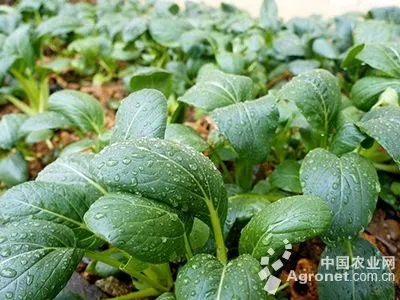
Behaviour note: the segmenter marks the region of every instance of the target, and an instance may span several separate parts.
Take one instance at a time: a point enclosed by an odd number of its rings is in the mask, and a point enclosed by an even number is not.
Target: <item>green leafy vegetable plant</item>
[[[0,6],[0,105],[10,102],[23,113],[0,114],[0,177],[2,193],[0,200],[0,299],[63,299],[74,296],[62,290],[81,261],[89,262],[86,271],[102,277],[115,276],[129,282],[133,288],[130,293],[116,299],[220,299],[280,299],[289,297],[285,281],[269,296],[265,278],[279,275],[280,256],[287,258],[289,246],[316,238],[323,248],[323,255],[311,258],[319,261],[318,273],[323,276],[340,275],[351,280],[318,281],[319,299],[394,299],[395,291],[388,266],[382,265],[384,257],[363,235],[372,219],[379,199],[394,218],[398,218],[400,159],[400,80],[400,9],[395,7],[372,9],[367,13],[350,13],[328,20],[315,16],[292,19],[285,23],[279,19],[275,0],[264,0],[258,19],[226,2],[216,9],[188,1],[184,10],[173,2],[153,1],[98,0],[96,5],[84,2],[24,0],[11,7]],[[66,129],[74,131],[80,140],[56,151],[34,181],[28,181],[27,160],[35,156],[30,145],[42,141],[49,144],[55,132]],[[122,102],[110,99],[118,108],[112,130],[106,129],[104,108],[91,95],[53,85],[53,80],[81,86],[110,84],[105,89],[123,86],[128,95]],[[348,257],[348,269],[340,269],[326,263],[340,257]],[[357,268],[358,260],[381,262],[379,269]],[[373,282],[356,281],[354,275],[378,278]]]
[[[160,92],[148,89],[133,93],[124,100],[117,114],[116,124],[111,136],[112,143],[96,154],[84,153],[79,155],[61,157],[44,169],[35,181],[25,183],[8,190],[1,198],[0,218],[3,225],[1,233],[1,295],[5,297],[29,297],[35,295],[40,298],[54,297],[65,284],[81,258],[85,256],[110,265],[130,275],[139,291],[133,293],[131,297],[158,295],[171,290],[173,285],[169,263],[189,260],[180,270],[176,282],[175,295],[177,299],[194,299],[199,296],[204,299],[227,298],[267,298],[262,282],[257,275],[260,269],[258,260],[267,246],[279,245],[281,238],[297,242],[322,234],[330,224],[331,213],[327,204],[318,196],[298,196],[285,198],[267,206],[253,217],[242,233],[240,244],[240,256],[232,260],[228,259],[223,229],[228,210],[228,198],[222,177],[211,160],[190,146],[165,139],[167,109],[166,100]],[[205,241],[213,241],[209,250],[195,249],[192,234],[203,234],[207,233]],[[96,249],[106,242],[112,247],[102,253]],[[248,283],[242,288],[235,288],[239,276],[240,282]],[[121,253],[122,260],[115,259],[110,253]],[[44,265],[45,272],[34,271]],[[127,118],[131,111],[135,112],[134,118]],[[162,275],[154,276],[150,270],[154,270]],[[270,227],[274,223],[283,225]],[[45,227],[46,235],[41,233]]]

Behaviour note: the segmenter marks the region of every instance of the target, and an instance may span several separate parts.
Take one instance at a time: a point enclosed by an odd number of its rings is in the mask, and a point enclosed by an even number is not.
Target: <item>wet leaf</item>
[[[63,225],[43,220],[26,220],[19,222],[11,223],[2,228],[0,232],[0,299],[53,299],[66,284],[83,256],[83,251],[76,248],[76,244],[74,235],[71,229]]]
[[[123,100],[116,115],[115,124],[111,138],[111,143],[132,140],[143,137],[151,137],[164,138],[167,119],[167,102],[164,96],[159,91],[152,89],[144,89],[131,94]]]
[[[322,198],[334,213],[331,225],[324,237],[326,243],[333,243],[337,241],[357,237],[366,227],[372,218],[372,214],[375,208],[380,187],[376,171],[372,164],[366,159],[355,153],[349,153],[345,154],[339,158],[330,152],[324,149],[318,148],[308,153],[303,161],[300,172],[300,178],[304,194],[309,195],[318,196]]]
[[[268,254],[268,251],[271,247],[275,252],[276,257],[283,252],[285,239],[292,244],[307,240],[313,237],[322,235],[330,225],[331,219],[331,211],[324,201],[320,198],[316,196],[294,196],[281,199],[270,204],[251,219],[251,220],[242,231],[239,244],[239,250],[241,254],[247,253],[258,259]]]
[[[110,243],[127,252],[136,258],[148,263],[163,263],[184,253],[184,234],[191,228],[190,219],[186,219],[176,210],[166,205],[138,196],[127,194],[108,194],[95,202],[85,214],[85,221],[89,229],[96,233]]]
[[[258,275],[260,268],[260,263],[249,255],[242,255],[231,261],[225,267],[213,256],[206,254],[200,254],[195,256],[183,267],[179,271],[175,291],[177,300],[181,300],[202,299],[206,300],[223,299],[266,299],[267,294],[263,289],[263,284]]]

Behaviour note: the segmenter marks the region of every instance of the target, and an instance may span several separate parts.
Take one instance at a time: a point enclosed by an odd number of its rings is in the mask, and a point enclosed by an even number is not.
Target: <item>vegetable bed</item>
[[[0,299],[191,299],[248,300],[269,299],[400,299],[400,7],[375,8],[366,13],[350,13],[328,20],[315,16],[293,19],[285,23],[278,18],[276,2],[264,0],[257,19],[227,3],[216,9],[188,1],[184,9],[171,2],[122,0],[111,1],[21,0],[0,7]]]

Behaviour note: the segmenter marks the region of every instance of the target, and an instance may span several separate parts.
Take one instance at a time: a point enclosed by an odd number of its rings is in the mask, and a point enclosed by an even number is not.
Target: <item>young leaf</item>
[[[0,148],[2,149],[9,150],[13,148],[20,137],[19,130],[21,126],[25,121],[28,117],[22,114],[7,114],[2,117],[0,123]]]
[[[31,218],[45,220],[65,225],[72,229],[78,240],[78,246],[84,248],[96,248],[100,242],[92,233],[87,230],[82,228],[84,214],[95,200],[87,198],[78,186],[72,186],[67,184],[30,181],[14,187],[7,191],[1,198],[2,208],[0,214],[0,223],[6,223],[25,220]]]
[[[99,133],[104,126],[104,120],[103,109],[99,102],[90,95],[78,91],[70,90],[62,90],[51,95],[48,100],[49,111],[51,110],[62,114],[69,119],[70,119],[73,124],[83,132],[92,132]]]
[[[330,144],[330,151],[336,155],[340,156],[346,153],[354,150],[366,137],[356,126],[355,123],[360,120],[362,116],[362,112],[357,109],[353,106],[350,106],[343,110],[339,114],[338,123],[336,132]]]
[[[278,11],[276,2],[273,0],[264,0],[262,4],[261,10],[260,13],[260,23],[262,27],[268,30],[272,31],[276,31],[279,27],[280,25],[278,17]]]
[[[305,56],[305,48],[300,38],[294,33],[288,30],[284,30],[277,33],[274,39],[272,44],[274,52],[277,54],[278,58],[284,59],[292,56],[296,56],[301,57]]]
[[[257,100],[234,104],[226,107],[216,109],[210,114],[216,123],[219,130],[229,141],[239,155],[239,158],[245,160],[255,163],[260,163],[265,160],[269,151],[279,120],[279,112],[274,103],[268,97],[264,97]]]
[[[132,141],[113,144],[105,148],[92,159],[90,169],[92,173],[102,183],[112,190],[129,192],[133,193],[138,192],[145,197],[166,203],[185,212],[189,211],[200,219],[209,224],[210,220],[210,210],[217,209],[222,223],[226,215],[227,203],[226,193],[221,175],[210,160],[194,149],[171,141],[148,138],[143,138]]]
[[[243,72],[245,65],[245,61],[243,56],[239,54],[235,53],[223,52],[221,52],[216,55],[216,61],[221,69],[223,71],[227,73],[236,74],[240,74]]]
[[[301,193],[302,191],[299,175],[300,165],[297,161],[291,160],[284,160],[272,173],[270,179],[272,185],[277,187],[285,191],[296,193]]]
[[[370,110],[373,105],[378,101],[379,95],[383,92],[388,88],[392,88],[400,94],[400,80],[398,79],[387,78],[383,77],[367,76],[357,81],[353,86],[350,93],[350,97],[354,105],[358,108],[362,110],[366,111]]]
[[[322,38],[318,38],[313,41],[312,46],[313,51],[317,54],[325,58],[332,59],[337,59],[338,57],[338,52],[337,50],[332,43],[331,43],[326,39]]]
[[[49,112],[44,112],[30,117],[21,125],[20,130],[20,135],[25,135],[31,132],[36,131],[40,131],[50,129],[63,129],[70,128],[72,125],[71,121],[62,114],[52,111],[47,111]]]
[[[372,44],[365,44],[362,50],[356,57],[359,60],[367,64],[373,68],[381,71],[392,77],[396,78],[400,78],[400,43],[374,43]]]
[[[200,254],[195,256],[183,267],[179,271],[176,283],[176,289],[175,291],[177,300],[189,300],[200,299],[204,300],[227,299],[267,299],[267,294],[263,289],[263,284],[258,275],[260,268],[259,262],[249,255],[242,255],[231,261],[225,267],[213,256],[206,254]]]
[[[183,33],[188,31],[193,28],[190,23],[185,20],[181,19],[171,18],[155,18],[150,21],[149,30],[152,38],[158,43],[164,46],[164,47],[175,48],[180,46],[180,39]]]
[[[141,35],[148,30],[148,21],[146,18],[142,17],[135,17],[131,22],[127,24],[122,33],[122,36],[123,42],[127,43],[135,40]]]
[[[166,70],[160,68],[152,67],[144,67],[146,68],[141,68],[137,70],[135,74],[134,73],[129,82],[129,88],[131,92],[139,91],[143,89],[154,89],[158,90],[166,96],[168,97],[172,91],[172,73]]]
[[[163,94],[156,90],[152,89],[144,89],[131,94],[123,100],[116,115],[115,126],[111,138],[111,143],[137,139],[143,137],[147,137],[164,138],[167,119],[167,102]]]
[[[319,69],[300,74],[284,86],[281,91],[284,98],[294,102],[311,126],[315,131],[325,135],[329,135],[330,131],[336,124],[336,120],[339,110],[341,102],[341,97],[340,88],[337,79],[329,72],[325,70]]]
[[[5,157],[0,158],[0,181],[4,183],[6,186],[10,187],[21,183],[27,181],[29,177],[28,170],[28,165],[20,151],[15,152],[11,152]]]
[[[334,300],[339,299],[348,299],[389,300],[395,298],[395,293],[392,281],[388,280],[393,275],[387,267],[383,265],[384,261],[380,252],[366,240],[357,237],[357,239],[333,245],[328,245],[325,249],[321,257],[321,262],[329,262],[329,258],[337,261],[338,257],[349,258],[349,268],[338,268],[331,265],[324,264],[320,264],[318,271],[322,276],[328,276],[328,274],[335,274],[335,280],[321,280],[318,284],[318,293],[320,299]],[[365,280],[356,280],[363,278],[374,278],[373,281]]]
[[[208,143],[191,127],[180,124],[168,124],[166,128],[165,135],[166,140],[176,141],[174,142],[185,144],[194,148],[200,152],[202,152],[209,148]]]
[[[304,194],[318,196],[324,199],[334,214],[331,225],[324,237],[327,243],[332,243],[338,240],[349,239],[358,236],[360,232],[364,230],[372,218],[372,213],[375,208],[380,187],[376,171],[372,164],[369,161],[355,153],[348,153],[339,158],[330,152],[324,149],[318,148],[308,153],[303,161],[300,172],[300,178],[302,185]]]
[[[207,68],[203,68],[198,77],[197,83],[184,94],[179,100],[194,106],[210,111],[216,109],[214,108],[222,107],[251,99],[253,95],[253,83],[250,78],[243,76],[227,74],[218,70]]]
[[[291,243],[297,243],[323,234],[329,226],[331,219],[331,211],[324,201],[318,197],[314,196],[294,196],[292,197],[284,198],[270,204],[255,216],[251,220],[242,231],[239,244],[239,250],[241,254],[248,253],[257,259],[267,254],[267,252],[271,247],[278,256],[284,249],[284,240],[288,240]]]
[[[35,62],[35,55],[33,47],[30,36],[30,28],[26,25],[22,25],[13,32],[5,39],[0,56],[0,60],[10,58],[9,62],[13,62],[5,65],[11,66],[16,60],[21,61],[23,66],[28,68],[33,69]],[[1,78],[1,72],[0,75]]]
[[[51,139],[54,134],[54,133],[52,130],[48,129],[42,129],[44,130],[34,131],[29,133],[25,138],[25,142],[29,144],[32,144],[47,140]]]
[[[66,284],[83,256],[83,251],[76,248],[76,244],[74,235],[71,229],[63,225],[43,220],[26,220],[19,222],[11,223],[2,228],[0,232],[0,299],[53,299]]]
[[[400,146],[399,142],[400,138],[400,108],[391,106],[392,107],[383,107],[375,108],[365,115],[357,125],[360,129],[364,133],[373,138],[384,148],[396,163],[400,166]]]
[[[69,33],[73,32],[78,29],[84,25],[82,20],[76,19],[69,16],[58,15],[50,18],[40,23],[36,30],[38,37],[41,37],[48,34],[52,37],[65,35]]]
[[[164,204],[138,196],[127,194],[109,194],[104,196],[94,203],[85,215],[85,221],[88,227],[94,232],[115,246],[126,251],[134,257],[143,261],[156,264],[167,262],[171,259],[176,257],[184,252],[184,236],[191,226],[190,220],[185,220],[181,214],[176,210]]]
[[[243,222],[249,221],[252,217],[268,206],[271,202],[271,198],[265,195],[257,194],[247,194],[239,194],[228,198],[228,212],[224,228],[225,233],[229,232],[236,221]]]
[[[190,245],[193,250],[197,250],[200,249],[206,245],[210,238],[210,229],[207,224],[196,218],[194,218],[194,220],[191,232],[189,237]]]

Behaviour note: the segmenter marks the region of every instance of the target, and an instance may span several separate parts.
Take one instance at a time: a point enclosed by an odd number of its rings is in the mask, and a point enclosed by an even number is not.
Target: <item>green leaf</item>
[[[30,36],[30,28],[26,25],[22,25],[13,32],[5,39],[0,56],[3,59],[9,57],[13,61],[17,60],[22,62],[22,66],[27,67],[33,69],[35,62],[35,55]],[[9,64],[10,68],[12,66]],[[1,78],[1,72],[0,75]]]
[[[135,17],[131,22],[127,24],[122,33],[122,38],[125,43],[127,43],[135,40],[141,35],[148,30],[148,21],[146,18],[142,17]]]
[[[239,54],[235,53],[223,52],[221,52],[216,55],[216,61],[223,72],[234,74],[239,74],[243,72],[245,65],[245,61],[243,56]]]
[[[320,62],[316,60],[293,60],[295,61],[291,61],[288,65],[289,68],[291,73],[295,74],[293,75],[298,75],[304,72],[310,71],[316,69],[320,67]]]
[[[373,44],[365,44],[362,50],[356,57],[359,60],[367,64],[373,68],[382,71],[388,75],[396,78],[400,78],[400,43],[375,43]]]
[[[131,94],[123,100],[116,115],[115,126],[111,138],[111,143],[132,140],[143,137],[150,137],[163,138],[165,133],[167,118],[167,102],[164,96],[159,91],[151,89],[145,89]]]
[[[283,252],[284,248],[284,240],[288,240],[292,244],[304,241],[313,237],[321,235],[325,232],[329,225],[331,220],[331,212],[329,208],[323,200],[316,196],[302,196],[304,195],[284,198],[270,204],[255,216],[251,220],[242,231],[239,244],[239,250],[241,254],[248,253],[257,259],[265,255],[270,248],[274,250],[277,256]]]
[[[353,41],[355,45],[363,43],[370,43],[399,42],[400,40],[400,25],[396,24],[391,24],[384,21],[376,20],[363,20],[362,22],[358,22],[355,27],[353,31]]]
[[[149,29],[151,36],[155,41],[165,47],[175,48],[180,46],[180,39],[182,34],[192,29],[192,25],[188,22],[186,20],[173,18],[155,18],[150,21]]]
[[[91,162],[91,172],[102,183],[112,190],[129,192],[133,193],[138,192],[145,197],[169,204],[173,207],[192,214],[208,224],[210,220],[210,206],[217,210],[222,223],[225,217],[227,206],[226,193],[221,175],[210,160],[194,149],[171,141],[147,138],[121,143],[115,143],[103,149]]]
[[[20,130],[20,134],[25,135],[31,132],[35,131],[39,131],[49,129],[63,129],[70,128],[72,125],[71,121],[62,114],[52,111],[47,111],[49,112],[44,112],[30,117],[21,125]]]
[[[83,132],[92,132],[99,133],[104,126],[104,120],[103,109],[99,102],[96,99],[89,95],[78,91],[70,90],[62,90],[51,95],[48,100],[49,111],[51,110],[62,114],[69,119],[77,127]]]
[[[190,245],[193,250],[202,249],[200,248],[204,247],[209,240],[210,236],[210,229],[205,223],[200,220],[196,218],[194,218],[193,226],[189,237]]]
[[[288,57],[295,56],[301,57],[305,56],[305,48],[300,38],[294,33],[287,30],[279,32],[274,39],[272,44],[274,52],[276,53],[277,57],[283,59]]]
[[[308,153],[303,161],[300,172],[300,177],[304,194],[318,196],[324,199],[334,214],[331,225],[324,237],[327,243],[333,243],[339,240],[348,239],[358,236],[363,231],[370,221],[375,208],[380,187],[376,171],[372,164],[366,159],[355,153],[348,153],[339,158],[330,152],[324,149],[318,148]]]
[[[141,197],[128,194],[108,194],[95,202],[90,208],[85,215],[85,221],[89,229],[105,239],[110,243],[127,252],[133,256],[145,262],[154,263],[163,263],[175,258],[184,252],[184,236],[190,225],[189,220],[185,220],[178,211],[166,205]]]
[[[299,175],[300,168],[300,164],[296,161],[292,160],[285,160],[273,171],[270,177],[271,183],[272,185],[277,187],[285,191],[296,193],[301,193],[302,191]]]
[[[83,256],[83,251],[76,248],[75,238],[73,232],[66,226],[42,220],[26,220],[21,222],[11,223],[2,228],[0,232],[0,299],[53,299],[66,284]]]
[[[203,68],[198,77],[198,82],[183,95],[179,100],[194,106],[210,111],[216,108],[222,107],[251,99],[253,95],[253,84],[250,78],[243,76],[227,74],[221,71],[215,70],[210,70],[210,68]]]
[[[300,74],[293,79],[283,87],[281,91],[283,98],[294,102],[311,126],[313,130],[321,134],[328,135],[330,131],[336,124],[336,120],[339,110],[341,102],[341,96],[340,87],[336,78],[329,72],[325,70],[319,69]]]
[[[111,54],[112,48],[112,44],[111,40],[107,38],[103,35],[97,36],[89,36],[73,40],[68,46],[68,51],[74,51],[80,54],[85,61],[91,63],[96,63],[97,56],[106,56]],[[92,65],[88,65],[87,68],[93,67]],[[86,69],[82,71],[87,71]]]
[[[367,76],[357,81],[353,86],[350,93],[350,97],[354,105],[358,108],[364,111],[370,110],[373,105],[378,101],[379,95],[383,92],[388,88],[392,88],[398,92],[396,93],[400,93],[400,80],[398,79],[385,78],[383,77]]]
[[[165,139],[173,141],[184,144],[190,146],[194,148],[200,152],[202,152],[209,148],[209,144],[192,128],[188,126],[180,124],[168,124],[166,128],[165,135]]]
[[[64,147],[59,155],[60,156],[65,156],[73,154],[76,154],[80,152],[84,152],[89,149],[97,149],[95,148],[99,146],[99,141],[97,140],[93,140],[89,138],[84,138],[72,143],[71,143]]]
[[[264,0],[261,7],[260,16],[260,23],[263,28],[271,31],[275,31],[279,29],[280,25],[279,19],[278,16],[278,10],[276,2],[273,0]]]
[[[247,222],[255,215],[268,206],[271,202],[271,198],[267,195],[255,194],[239,194],[234,196],[229,197],[228,202],[228,212],[227,217],[225,223],[225,233],[229,232],[236,221],[243,222]]]
[[[78,29],[84,25],[82,21],[83,20],[75,19],[69,16],[58,15],[50,18],[40,23],[36,29],[38,37],[41,37],[48,34],[52,37],[65,35],[69,33],[73,32]]]
[[[210,114],[215,121],[219,131],[227,138],[239,155],[240,159],[249,161],[255,163],[262,163],[266,158],[272,143],[273,138],[279,121],[279,112],[274,102],[268,97],[264,97],[257,100],[234,104],[226,107],[216,109]]]
[[[54,134],[55,133],[51,130],[48,129],[44,129],[42,130],[31,132],[26,136],[25,141],[25,142],[29,144],[33,144],[39,142],[51,139]]]
[[[356,60],[357,55],[361,52],[364,47],[364,44],[358,44],[348,49],[345,55],[341,64],[341,67],[346,70],[356,66],[359,67],[360,62],[357,58]]]
[[[166,292],[168,293],[163,293],[163,294],[156,298],[156,300],[174,300],[176,299],[174,294],[170,292]]]
[[[166,70],[160,68],[152,67],[144,67],[146,68],[141,68],[136,71],[131,78],[129,82],[129,87],[131,92],[138,91],[142,89],[154,89],[158,90],[168,97],[172,91],[172,73]]]
[[[4,183],[6,186],[10,187],[19,184],[28,180],[29,178],[28,169],[28,165],[20,151],[15,152],[11,152],[6,156],[0,159],[0,181]]]
[[[318,38],[313,41],[312,46],[313,51],[317,54],[325,58],[331,59],[335,59],[338,58],[338,52],[337,50],[332,43],[327,40],[323,38]]]
[[[83,216],[95,199],[89,198],[81,190],[79,186],[74,186],[67,184],[30,181],[14,187],[7,191],[1,198],[2,207],[0,213],[0,223],[6,223],[25,220],[31,218],[45,220],[65,225],[72,229],[75,235],[78,239],[78,246],[84,248],[90,248],[97,247],[99,243],[97,237],[87,230],[83,228]]]
[[[20,137],[19,130],[21,126],[25,121],[28,117],[23,114],[7,114],[2,117],[0,123],[0,148],[7,150],[9,150],[13,148]]]
[[[357,125],[360,129],[364,133],[373,138],[384,148],[396,163],[400,166],[400,146],[399,142],[400,136],[400,108],[391,106],[392,107],[383,107],[375,108],[365,115]]]
[[[91,196],[95,199],[99,198],[101,195],[106,193],[105,189],[99,184],[89,171],[89,165],[94,156],[92,153],[75,153],[71,155],[67,155],[60,157],[55,161],[44,168],[38,175],[36,181],[40,181],[60,183],[66,183],[74,185],[79,185],[85,192],[87,196]]]
[[[389,280],[393,274],[383,264],[383,258],[380,252],[366,240],[357,237],[357,239],[329,246],[326,247],[321,257],[321,261],[329,262],[329,260],[337,261],[336,258],[348,258],[350,267],[346,269],[335,266],[320,264],[318,271],[322,276],[330,276],[327,274],[333,274],[336,280],[322,280],[318,282],[318,290],[319,298],[328,300],[345,299],[384,300],[390,300],[395,298],[395,294],[393,282]],[[374,261],[379,263],[374,270]],[[369,278],[374,280],[359,280],[363,278]],[[362,266],[359,265],[360,261]]]
[[[267,294],[263,289],[263,284],[258,275],[260,268],[259,262],[249,255],[242,255],[231,261],[225,267],[213,256],[206,254],[200,254],[195,256],[183,267],[179,271],[176,283],[176,300],[183,300],[200,299],[204,300],[227,299],[266,299]]]
[[[389,6],[385,7],[379,7],[371,8],[368,13],[373,19],[382,20],[389,21],[387,22],[393,23],[400,24],[400,8],[395,6]]]
[[[3,78],[7,73],[14,63],[18,58],[16,55],[10,55],[6,56],[0,55],[0,79],[4,79]]]
[[[336,132],[331,141],[329,150],[336,155],[340,156],[348,152],[350,152],[360,145],[360,143],[367,137],[356,127],[355,123],[360,120],[362,116],[362,112],[357,109],[353,106],[350,106],[343,110],[339,114],[338,123]]]

